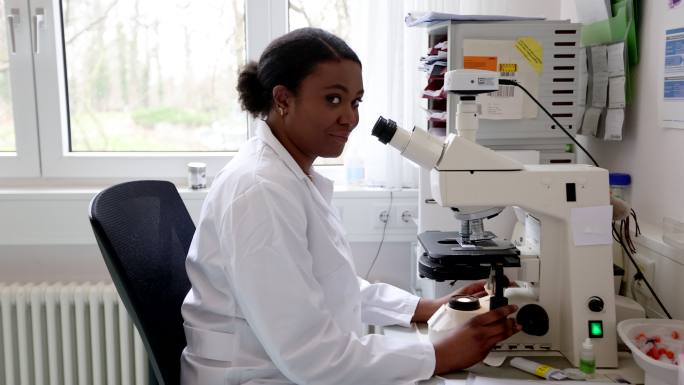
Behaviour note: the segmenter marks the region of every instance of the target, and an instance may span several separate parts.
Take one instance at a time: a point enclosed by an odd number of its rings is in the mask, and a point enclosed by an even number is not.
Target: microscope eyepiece
[[[397,123],[390,119],[386,119],[380,116],[374,126],[372,130],[372,135],[377,137],[380,142],[387,144],[391,141],[395,134],[397,130]]]

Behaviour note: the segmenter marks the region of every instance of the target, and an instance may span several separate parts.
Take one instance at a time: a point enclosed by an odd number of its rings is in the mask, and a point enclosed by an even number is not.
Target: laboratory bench
[[[482,363],[476,365],[465,371],[454,372],[440,377],[450,380],[463,380],[454,382],[454,384],[461,383],[465,385],[469,373],[478,376],[504,379],[525,380],[543,380],[540,378],[512,367],[509,364],[510,359],[516,356],[523,357],[559,369],[571,368],[573,366],[558,352],[553,351],[545,352],[532,352],[520,351],[506,358],[505,362],[499,367],[488,366]],[[635,363],[630,352],[618,352],[618,368],[610,369],[597,369],[596,375],[589,381],[615,383],[619,377],[633,384],[644,384],[644,371]],[[397,338],[410,339],[428,340],[427,323],[413,324],[409,328],[398,326],[386,326],[376,331],[385,335]],[[425,384],[439,384],[440,382],[429,381]],[[509,356],[508,352],[503,353],[493,352],[494,355],[505,354]]]

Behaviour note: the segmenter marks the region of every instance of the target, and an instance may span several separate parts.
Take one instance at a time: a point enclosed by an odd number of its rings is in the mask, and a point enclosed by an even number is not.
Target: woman
[[[192,287],[182,308],[188,345],[182,356],[182,383],[189,384],[392,384],[411,383],[439,373],[465,368],[481,360],[496,343],[518,331],[514,321],[505,318],[515,310],[513,305],[474,318],[470,324],[436,344],[391,339],[381,335],[363,335],[362,323],[381,325],[396,324],[408,326],[411,321],[426,321],[446,299],[428,301],[386,284],[371,284],[357,277],[343,227],[331,204],[333,183],[313,170],[312,165],[316,157],[338,157],[359,119],[358,108],[364,92],[359,57],[339,38],[322,30],[307,28],[294,31],[270,43],[257,63],[249,63],[240,74],[238,88],[243,107],[256,118],[256,134],[217,176],[205,201],[186,264]],[[470,293],[482,291],[482,283],[464,289]]]

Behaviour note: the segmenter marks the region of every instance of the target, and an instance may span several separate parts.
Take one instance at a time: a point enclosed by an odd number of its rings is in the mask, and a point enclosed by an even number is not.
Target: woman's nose
[[[344,109],[340,114],[338,118],[338,123],[342,125],[353,127],[357,124],[358,120],[358,111],[351,106]]]

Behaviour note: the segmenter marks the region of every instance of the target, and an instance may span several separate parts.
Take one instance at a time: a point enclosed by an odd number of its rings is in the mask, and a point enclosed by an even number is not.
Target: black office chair
[[[107,188],[94,197],[90,204],[89,217],[99,246],[118,293],[138,330],[148,354],[150,363],[150,382],[162,385],[175,385],[180,383],[180,357],[186,343],[180,306],[191,286],[185,268],[185,260],[195,229],[193,222],[174,185],[166,181],[135,181],[120,184]]]

